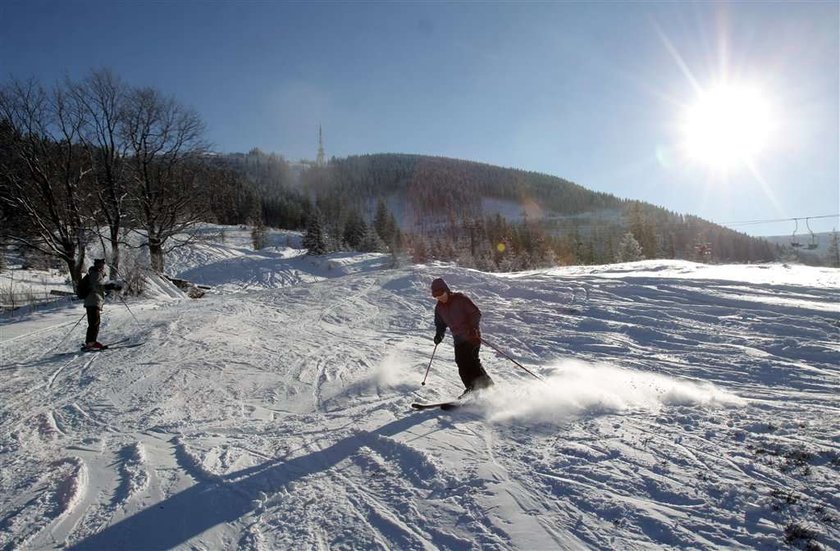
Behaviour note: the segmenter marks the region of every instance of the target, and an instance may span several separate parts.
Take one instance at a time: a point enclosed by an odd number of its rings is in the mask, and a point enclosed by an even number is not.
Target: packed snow
[[[591,549],[840,547],[840,270],[789,265],[715,266],[669,260],[564,268],[513,274],[489,274],[448,265],[393,266],[390,256],[341,254],[312,258],[299,249],[299,235],[275,233],[270,247],[256,252],[248,246],[247,229],[228,228],[222,237],[174,251],[167,260],[170,273],[211,288],[203,298],[192,300],[164,279],[151,279],[145,298],[110,299],[104,311],[101,342],[128,340],[103,353],[80,353],[85,323],[78,301],[7,314],[0,322],[0,549]],[[483,311],[482,336],[508,358],[484,345],[480,357],[497,384],[454,411],[412,411],[410,403],[446,401],[461,393],[449,335],[438,348],[431,365],[434,303],[428,285],[437,276],[471,297]]]

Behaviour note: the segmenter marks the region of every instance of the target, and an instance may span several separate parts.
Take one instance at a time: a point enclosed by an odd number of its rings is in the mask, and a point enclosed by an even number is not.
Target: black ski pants
[[[101,317],[99,308],[94,306],[95,307],[86,307],[88,324],[85,343],[91,343],[96,342],[100,326]]]
[[[475,344],[469,341],[455,342],[455,360],[458,367],[459,375],[466,389],[471,390],[476,386],[480,388],[487,386],[492,383],[482,365],[479,356],[480,344]]]

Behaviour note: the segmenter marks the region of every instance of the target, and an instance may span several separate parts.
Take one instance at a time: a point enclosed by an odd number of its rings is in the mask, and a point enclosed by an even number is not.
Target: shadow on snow
[[[69,547],[71,551],[117,549],[140,549],[147,551],[170,549],[182,544],[219,524],[233,522],[256,508],[254,501],[263,492],[270,494],[302,478],[327,470],[351,456],[362,447],[374,441],[377,436],[393,436],[429,418],[421,414],[395,420],[373,431],[348,437],[327,448],[288,461],[275,460],[221,477],[217,480],[202,481],[187,489],[147,508]]]

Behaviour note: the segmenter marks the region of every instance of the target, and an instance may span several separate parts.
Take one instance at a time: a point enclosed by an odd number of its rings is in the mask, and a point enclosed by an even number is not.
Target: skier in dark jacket
[[[105,292],[109,290],[122,290],[121,285],[113,282],[107,282],[107,277],[105,274],[105,259],[95,259],[94,264],[89,270],[88,275],[89,283],[89,290],[84,300],[84,305],[87,313],[88,327],[84,344],[82,349],[89,350],[97,350],[105,348],[103,344],[97,341],[101,317],[100,314],[105,301]]]
[[[437,278],[431,284],[432,295],[436,298],[435,317],[436,334],[433,339],[436,345],[442,341],[448,326],[453,336],[456,362],[460,377],[465,387],[464,395],[471,391],[491,386],[493,382],[482,366],[479,356],[481,341],[480,323],[481,313],[477,306],[463,293],[452,293],[443,279]]]

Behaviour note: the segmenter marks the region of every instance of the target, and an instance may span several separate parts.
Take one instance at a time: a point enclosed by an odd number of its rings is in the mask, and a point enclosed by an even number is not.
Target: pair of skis
[[[477,396],[475,392],[467,391],[456,399],[444,402],[432,403],[421,403],[415,402],[411,404],[412,408],[417,410],[440,409],[446,411],[454,410],[473,402]]]
[[[124,348],[131,348],[143,345],[145,341],[137,343],[129,343],[130,337],[124,338],[105,345],[101,348],[87,348],[83,345],[81,349],[83,353],[84,352],[99,352],[107,350],[117,349]]]
[[[439,408],[439,409],[447,411],[456,409],[462,406],[464,404],[460,401],[457,400],[453,401],[445,402],[424,404],[420,403],[412,403],[411,406],[414,409],[419,410],[423,410]]]

